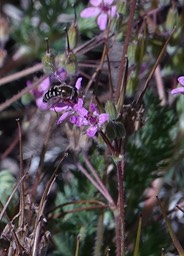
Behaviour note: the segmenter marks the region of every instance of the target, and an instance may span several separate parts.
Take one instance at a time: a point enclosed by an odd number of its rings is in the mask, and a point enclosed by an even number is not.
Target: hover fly
[[[43,102],[47,103],[49,101],[53,98],[57,98],[57,99],[62,101],[65,102],[72,102],[76,103],[78,94],[77,89],[74,87],[65,83],[66,82],[62,82],[58,85],[55,85],[50,88],[45,94],[43,98]]]

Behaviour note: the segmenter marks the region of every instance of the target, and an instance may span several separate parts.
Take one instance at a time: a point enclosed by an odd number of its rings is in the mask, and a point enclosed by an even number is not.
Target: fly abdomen
[[[43,102],[47,103],[51,98],[55,97],[60,96],[61,92],[61,87],[60,89],[61,85],[56,85],[52,87],[51,87],[45,94],[43,98]]]
[[[55,97],[56,97],[60,100],[65,102],[69,102],[71,101],[75,103],[78,95],[76,88],[73,87],[63,82],[62,84],[58,85],[56,85],[50,88],[45,94],[43,98],[43,102],[47,103],[49,100]]]

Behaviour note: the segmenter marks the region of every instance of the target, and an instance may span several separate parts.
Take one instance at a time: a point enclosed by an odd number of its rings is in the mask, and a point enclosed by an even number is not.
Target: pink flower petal
[[[89,137],[94,137],[97,131],[97,126],[93,126],[89,128],[88,128],[86,132],[86,133],[88,136]]]
[[[113,0],[103,0],[104,2],[104,4],[111,5],[113,5],[111,4],[115,1]]]
[[[101,8],[95,7],[91,7],[84,9],[80,14],[81,18],[89,18],[98,16],[101,10],[99,9]]]
[[[99,117],[98,125],[100,126],[109,119],[109,114],[103,113],[105,114],[100,114]]]
[[[99,6],[102,2],[102,0],[90,0],[90,4],[94,6]]]
[[[75,87],[77,90],[80,90],[82,78],[78,78],[76,82]]]
[[[55,104],[53,103],[52,105],[50,102],[49,106],[50,104],[50,110],[53,111],[57,112],[70,111],[74,109],[69,105],[62,102],[59,102]]]
[[[184,76],[182,76],[178,78],[178,82],[183,86],[184,86]]]
[[[173,95],[178,94],[184,94],[184,88],[183,87],[179,87],[181,88],[177,88],[170,91],[172,92],[169,92]]]
[[[50,80],[48,76],[46,79],[45,79],[39,84],[38,89],[39,91],[43,92],[48,90],[50,86]]]
[[[45,111],[43,110],[48,110],[50,107],[48,104],[43,102],[43,98],[41,97],[36,99],[36,104],[39,109]]]
[[[64,112],[60,117],[57,122],[57,125],[61,124],[70,114],[71,116],[71,112],[69,110],[68,112]]]
[[[117,11],[117,9],[115,5],[113,6],[112,6],[108,13],[111,17],[114,17],[116,15]]]
[[[99,25],[100,30],[105,30],[107,25],[107,21],[108,17],[106,13],[101,13],[98,18],[97,21],[98,27]]]

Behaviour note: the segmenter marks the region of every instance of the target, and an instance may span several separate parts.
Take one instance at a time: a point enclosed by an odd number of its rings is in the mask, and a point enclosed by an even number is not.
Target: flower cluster
[[[62,123],[64,121],[68,121],[72,124],[83,129],[88,136],[89,137],[94,137],[98,130],[102,127],[105,122],[109,120],[109,114],[105,113],[103,113],[99,114],[97,107],[94,103],[90,103],[89,110],[84,107],[84,102],[82,98],[78,97],[76,102],[74,101],[62,101],[59,96],[55,97],[56,99],[55,103],[52,103],[51,107],[49,102],[45,103],[43,102],[43,98],[47,90],[49,89],[50,85],[50,80],[51,79],[47,78],[38,86],[38,89],[33,91],[32,93],[33,93],[36,99],[36,103],[39,109],[43,110],[47,110],[49,109],[56,112],[60,114],[60,116],[57,121],[58,125]],[[81,87],[81,84],[82,78],[78,78],[76,82],[75,87],[74,89],[77,90],[77,95]]]
[[[106,29],[109,16],[110,17],[114,17],[116,14],[116,5],[112,5],[114,1],[115,0],[90,0],[90,4],[93,6],[84,9],[80,14],[81,18],[86,18],[97,17],[97,23],[99,27],[102,31]]]
[[[109,114],[105,113],[99,114],[97,107],[94,103],[91,103],[88,111],[84,106],[84,102],[82,98],[78,98],[77,103],[73,104],[70,103],[72,102],[66,103],[59,102],[56,106],[55,106],[51,108],[51,110],[56,111],[62,113],[57,122],[57,124],[61,124],[63,121],[67,120],[74,125],[81,128],[81,129],[85,130],[86,134],[90,137],[94,137],[97,132],[102,126],[105,122],[109,120]],[[75,87],[78,90],[80,90],[82,78],[78,78]]]
[[[172,90],[171,89],[171,93],[172,95],[179,94],[184,94],[184,76],[182,76],[178,78],[178,82],[183,86]]]

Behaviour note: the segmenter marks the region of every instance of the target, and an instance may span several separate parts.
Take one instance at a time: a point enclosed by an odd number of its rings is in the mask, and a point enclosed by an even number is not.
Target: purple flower
[[[61,102],[59,101],[52,105],[53,106],[49,109],[56,112],[61,112],[62,114],[59,118],[57,122],[58,125],[62,123],[62,122],[70,117],[71,124],[72,123],[77,125],[79,116],[83,117],[87,112],[83,106],[83,100],[80,98],[78,98],[77,103],[71,102]],[[81,86],[82,78],[78,78],[75,85],[75,89],[78,91],[80,90]],[[73,120],[76,119],[76,121]],[[79,123],[78,126],[80,126]]]
[[[95,104],[91,103],[93,104],[90,104],[90,112],[89,110],[87,118],[88,122],[88,126],[89,125],[91,126],[87,129],[86,134],[90,137],[96,136],[95,135],[96,133],[101,126],[107,121],[108,121],[109,117],[109,114],[104,113],[100,114],[99,114]]]
[[[80,15],[82,18],[86,18],[97,17],[97,23],[100,29],[101,30],[105,30],[107,26],[107,22],[109,17],[114,17],[116,13],[116,5],[112,5],[114,1],[115,0],[90,0],[90,5],[91,3],[92,7],[89,7],[83,10]]]
[[[66,107],[69,111],[69,109],[73,109],[73,107],[75,104],[76,103],[71,101],[69,102],[62,102],[59,97],[56,97],[56,99],[52,99],[51,101],[51,105],[50,110],[57,112],[61,112],[65,111],[65,109]],[[78,78],[75,84],[75,88],[78,93],[81,87],[82,78]],[[60,121],[59,123],[61,123]]]
[[[43,103],[43,96],[46,90],[47,91],[49,89],[50,85],[50,80],[48,76],[47,78],[42,81],[37,87],[30,91],[30,92],[35,98],[36,104],[39,109],[44,110],[48,110],[49,108],[49,106],[45,103]],[[32,82],[31,81],[27,81],[27,85],[28,87],[32,85]]]
[[[72,124],[77,126],[84,130],[88,136],[89,137],[94,137],[97,132],[101,127],[109,118],[109,114],[104,113],[100,114],[98,112],[96,105],[92,103],[90,106],[89,110],[88,110],[83,106],[84,102],[81,98],[78,98],[78,102],[75,105],[66,107],[62,109],[63,113],[60,117],[57,122],[57,124],[61,124],[64,120],[69,119],[69,120]]]
[[[73,105],[67,105],[65,102],[65,106],[59,108],[57,107],[51,109],[57,111],[62,111],[63,113],[59,118],[57,122],[57,124],[61,124],[62,122],[70,117],[70,121],[71,123],[77,125],[75,126],[80,126],[84,125],[85,121],[82,120],[85,119],[85,115],[89,112],[83,107],[83,100],[80,98],[78,98],[78,102],[72,106]]]
[[[36,88],[30,91],[30,92],[35,98],[36,103],[37,107],[41,110],[46,110],[50,109],[50,104],[46,103],[43,102],[43,98],[45,94],[50,87],[51,85],[51,80],[53,83],[55,78],[56,79],[60,81],[64,81],[65,80],[67,76],[67,72],[63,68],[59,68],[56,72],[55,74],[51,74],[50,77],[45,78]],[[33,85],[31,81],[27,81],[27,86]]]
[[[182,76],[178,78],[178,81],[183,87],[181,87],[171,90],[171,94],[173,95],[178,94],[184,94],[184,80],[184,76]]]

